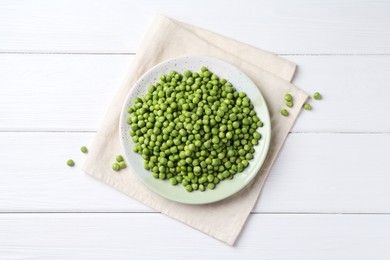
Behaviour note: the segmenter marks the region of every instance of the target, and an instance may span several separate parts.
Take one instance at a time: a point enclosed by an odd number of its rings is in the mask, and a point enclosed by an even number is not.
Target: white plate
[[[253,180],[260,169],[266,157],[269,147],[271,135],[271,124],[268,109],[265,100],[257,87],[248,76],[238,69],[230,64],[217,59],[204,56],[184,56],[165,61],[155,66],[145,73],[133,86],[124,103],[121,114],[119,131],[121,144],[124,152],[124,157],[128,166],[150,190],[166,198],[177,202],[189,204],[204,204],[218,201],[226,198],[234,194],[242,189]],[[187,192],[181,184],[172,186],[168,180],[164,181],[153,178],[152,172],[145,170],[143,166],[143,158],[138,154],[132,151],[135,144],[129,135],[130,126],[125,122],[129,116],[127,112],[127,108],[133,105],[136,97],[140,97],[147,93],[149,85],[158,81],[161,74],[167,74],[170,70],[174,70],[180,73],[187,69],[198,72],[202,66],[206,66],[209,70],[222,78],[228,79],[238,91],[244,91],[250,98],[256,112],[259,117],[265,125],[257,130],[262,134],[262,138],[259,143],[255,148],[254,159],[249,161],[249,165],[242,173],[236,173],[233,179],[221,181],[214,190],[207,189],[203,192],[197,191]]]

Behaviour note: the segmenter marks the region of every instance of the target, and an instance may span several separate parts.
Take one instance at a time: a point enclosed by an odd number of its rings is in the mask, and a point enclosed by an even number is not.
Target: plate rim
[[[209,200],[205,202],[184,201],[174,197],[169,197],[153,187],[146,182],[136,173],[137,179],[152,192],[168,200],[184,204],[193,205],[204,205],[220,201],[228,198],[238,193],[248,186],[255,178],[259,173],[267,157],[268,157],[270,145],[272,137],[272,130],[270,112],[267,104],[261,91],[258,87],[248,75],[234,65],[221,59],[204,55],[183,55],[171,58],[162,61],[148,69],[145,73],[142,74],[132,86],[123,102],[121,109],[119,121],[119,136],[121,148],[124,153],[124,158],[130,168],[135,172],[136,171],[132,166],[129,159],[127,157],[125,147],[125,142],[122,137],[122,127],[124,124],[124,116],[127,112],[127,104],[129,99],[136,90],[136,86],[141,84],[144,78],[152,71],[166,64],[175,60],[192,59],[202,59],[215,61],[233,69],[242,74],[241,76],[253,84],[259,93],[262,101],[265,105],[266,114],[268,121],[267,127],[268,137],[265,142],[263,156],[260,158],[258,167],[253,175],[247,177],[242,186],[232,192],[228,192],[227,195],[214,199]]]

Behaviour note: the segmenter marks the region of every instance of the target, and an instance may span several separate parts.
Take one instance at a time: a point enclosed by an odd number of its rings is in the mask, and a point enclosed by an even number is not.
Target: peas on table
[[[233,179],[234,175],[243,171],[254,157],[255,147],[261,140],[261,134],[256,130],[264,124],[255,112],[254,107],[246,93],[237,91],[229,81],[221,78],[204,66],[197,72],[186,70],[181,74],[173,71],[160,76],[158,81],[150,85],[147,92],[144,96],[136,98],[133,105],[127,109],[129,116],[127,121],[130,127],[129,134],[135,143],[133,151],[141,155],[144,161],[144,168],[150,171],[152,176],[157,179],[169,181],[172,186],[179,184],[189,192],[211,190],[216,188],[220,181]],[[112,169],[123,169],[122,162],[125,166],[122,155],[117,157]],[[292,103],[292,97],[289,93],[290,97],[288,101]]]

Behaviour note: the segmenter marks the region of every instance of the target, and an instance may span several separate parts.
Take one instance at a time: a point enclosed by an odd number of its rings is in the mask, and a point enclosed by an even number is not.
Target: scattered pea
[[[287,101],[291,102],[293,98],[291,94],[290,93],[286,93],[284,96],[285,101]]]
[[[305,103],[303,107],[304,109],[309,111],[312,110],[312,106],[308,103]]]
[[[120,169],[120,165],[117,163],[113,163],[112,168],[114,171],[119,171]]]
[[[120,169],[123,169],[127,167],[126,163],[123,161],[119,162],[118,163],[120,167]]]
[[[283,116],[287,117],[289,114],[289,113],[286,109],[282,109],[280,112],[282,116]]]
[[[81,148],[81,152],[84,153],[88,153],[88,151],[87,147],[83,146]]]
[[[320,93],[319,92],[315,92],[313,95],[313,97],[315,100],[319,100],[323,98],[322,97]]]
[[[118,155],[117,157],[116,155],[116,161],[118,162],[122,162],[124,160],[122,155]]]
[[[287,101],[286,104],[286,106],[291,108],[292,106],[293,108],[293,102],[291,101]]]
[[[73,160],[71,159],[70,158],[67,162],[67,165],[71,167],[73,167],[75,164]]]

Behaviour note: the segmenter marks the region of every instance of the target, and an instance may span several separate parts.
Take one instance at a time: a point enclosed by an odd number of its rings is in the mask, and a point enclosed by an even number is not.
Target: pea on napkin
[[[158,15],[146,35],[131,67],[128,72],[124,81],[113,100],[93,142],[83,167],[84,171],[148,206],[203,232],[230,245],[234,244],[247,218],[255,204],[265,180],[276,157],[283,143],[295,121],[303,104],[307,98],[307,94],[290,83],[296,69],[296,65],[273,54],[248,45],[194,26],[182,23],[163,16]],[[235,195],[219,202],[203,205],[187,205],[168,200],[152,192],[133,174],[129,168],[123,169],[119,174],[111,169],[113,155],[121,153],[119,134],[119,121],[122,105],[129,91],[138,78],[155,65],[165,60],[184,55],[205,55],[223,60],[237,67],[249,76],[259,88],[267,102],[271,117],[272,137],[268,155],[260,171],[252,183]],[[283,95],[288,92],[294,96],[294,107],[290,109],[290,115],[286,117],[281,116],[279,112],[284,105]]]

